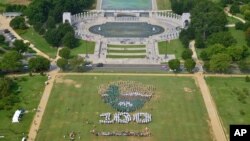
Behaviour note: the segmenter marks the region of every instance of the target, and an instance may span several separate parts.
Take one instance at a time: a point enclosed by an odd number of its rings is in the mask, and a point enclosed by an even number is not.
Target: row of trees
[[[74,34],[75,34],[73,29],[71,25],[67,23],[64,24],[58,24],[60,25],[56,28],[52,28],[48,29],[44,36],[47,42],[53,46],[57,47],[61,45],[64,45],[66,47],[73,48],[79,45],[78,39],[75,38]]]
[[[49,18],[50,17],[54,19],[56,23],[58,23],[62,21],[62,13],[65,12],[70,12],[73,14],[79,13],[83,11],[84,10],[89,9],[92,5],[94,1],[92,0],[32,0],[32,1],[25,12],[25,13],[28,17],[31,24],[35,25],[39,23],[40,23],[44,24]]]
[[[10,25],[13,29],[23,29],[21,30],[27,29],[27,24],[26,26],[25,18],[21,16],[19,16],[15,17],[15,18],[11,20]]]
[[[1,59],[0,60],[0,70],[6,72],[14,72],[22,70],[23,66],[22,61],[23,57],[22,56],[19,52],[15,51],[10,51],[6,53],[5,53]],[[28,63],[29,69],[30,71],[34,72],[38,72],[47,71],[49,69],[50,65],[50,61],[45,58],[38,56],[37,57],[31,58]]]
[[[225,26],[227,23],[227,19],[225,14],[221,8],[216,4],[210,1],[204,0],[206,1],[201,1],[195,4],[195,5],[191,10],[191,23],[188,29],[184,30],[180,33],[180,39],[185,47],[188,47],[189,41],[195,39],[198,46],[199,47],[205,47],[205,43],[209,36],[213,34],[218,32],[222,32],[227,30]],[[219,34],[217,37],[221,37]]]
[[[5,12],[24,12],[27,8],[27,6],[23,5],[11,4],[7,4],[5,10]]]
[[[238,63],[241,67],[240,62],[242,62],[249,55],[248,51],[248,47],[244,46],[239,46],[235,45],[228,47],[223,46],[225,45],[219,44],[215,44],[210,46],[209,47],[202,51],[200,56],[205,63],[205,67],[209,70],[215,72],[227,72],[232,62],[238,62]]]
[[[39,72],[48,70],[50,66],[50,61],[44,58],[40,57],[34,57],[30,59],[28,58],[24,58],[22,54],[28,52],[29,46],[29,44],[24,42],[23,40],[15,40],[12,47],[8,47],[8,48],[4,50],[6,51],[0,59],[0,71],[7,72],[5,73],[12,72],[22,71],[23,68],[25,64],[25,60],[29,59],[29,63],[28,63],[30,71]],[[1,35],[0,36],[0,44],[5,44],[5,37]]]
[[[0,110],[8,110],[12,109],[13,106],[20,101],[20,99],[13,90],[13,88],[15,85],[14,81],[12,79],[5,77],[0,77]]]
[[[62,20],[62,16],[63,12],[70,12],[73,14],[81,12],[84,10],[89,9],[92,5],[94,1],[90,0],[37,0],[33,0],[29,5],[28,7],[19,6],[17,5],[13,5],[7,6],[6,11],[22,11],[28,18],[29,22],[39,34],[44,35],[45,38],[50,45],[57,47],[63,45],[67,47],[72,48],[78,46],[78,42],[76,38],[74,36],[74,32],[73,28],[69,25],[63,24],[59,24]],[[13,29],[26,29],[27,27],[25,23],[25,19],[22,17],[17,17],[12,20],[10,24]]]
[[[248,46],[236,46],[237,42],[227,29],[225,26],[227,23],[226,15],[224,13],[223,8],[219,7],[221,6],[210,1],[202,1],[196,0],[198,1],[192,1],[193,5],[189,7],[189,12],[190,10],[192,16],[191,19],[191,23],[187,30],[183,30],[180,34],[180,39],[184,46],[187,47],[189,46],[189,41],[195,39],[195,46],[198,48],[205,48],[205,50],[201,52],[201,56],[200,57],[204,60],[206,69],[215,72],[226,72],[229,68],[232,63],[237,63],[242,71],[250,71],[250,62],[245,59],[248,55]],[[249,25],[248,21],[246,24],[240,23],[236,23],[236,29],[238,28],[246,31],[246,40],[250,46],[250,29],[248,29]],[[191,51],[185,50],[182,55],[182,59],[186,60],[191,58]],[[183,1],[176,1],[176,3],[181,3],[186,4],[185,0]]]
[[[64,71],[68,71],[81,72],[87,71],[87,70],[91,68],[86,67],[86,64],[89,63],[85,61],[84,58],[77,56],[76,56],[72,58],[70,54],[70,49],[65,47],[66,48],[62,48],[59,52],[59,55],[61,58],[57,60],[57,65],[60,69]]]
[[[169,68],[175,72],[181,71],[180,70],[181,63],[179,59],[173,59],[169,61],[168,64]],[[193,72],[194,69],[196,64],[194,60],[192,59],[186,59],[184,63],[184,65],[185,69],[189,72]]]
[[[171,8],[175,13],[180,14],[184,13],[185,12],[190,12],[190,11],[194,6],[196,4],[200,1],[202,0],[170,0],[171,2]]]

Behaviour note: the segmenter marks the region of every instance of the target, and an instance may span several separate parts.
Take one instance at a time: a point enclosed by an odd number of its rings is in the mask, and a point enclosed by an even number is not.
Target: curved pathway
[[[230,12],[229,13],[230,9],[229,7],[225,7],[224,10],[225,14],[230,17],[232,17],[242,22],[242,23],[246,23],[247,22],[243,19],[234,15],[233,16]]]

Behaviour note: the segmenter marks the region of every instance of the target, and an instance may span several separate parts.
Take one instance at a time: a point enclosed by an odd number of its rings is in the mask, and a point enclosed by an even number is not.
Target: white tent
[[[16,123],[19,122],[19,117],[21,113],[21,110],[16,110],[16,111],[13,116],[12,121],[12,123]]]
[[[23,136],[22,141],[26,141],[26,137],[24,137]]]

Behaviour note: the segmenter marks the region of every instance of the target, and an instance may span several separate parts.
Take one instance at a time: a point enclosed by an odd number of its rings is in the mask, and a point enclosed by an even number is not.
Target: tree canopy
[[[22,57],[18,52],[14,51],[10,51],[10,52],[5,53],[0,61],[0,69],[6,71],[10,72],[17,71],[21,68],[22,64],[21,64],[20,60]]]
[[[0,35],[0,44],[4,43],[5,39],[6,38],[2,35]]]
[[[10,90],[11,86],[11,80],[5,77],[1,78],[3,77],[0,77],[0,99],[1,99],[10,95],[10,94],[11,88]]]
[[[217,32],[219,33],[214,33],[210,36],[208,37],[207,41],[207,45],[220,44],[225,45],[223,46],[227,47],[231,46],[236,43],[236,41],[232,35],[231,36],[230,32]]]
[[[226,52],[226,49],[223,45],[219,44],[215,44],[211,46],[210,46],[201,52],[201,53],[200,57],[204,60],[210,60],[212,56],[217,54],[220,53]]]
[[[28,49],[28,45],[23,42],[23,40],[15,40],[13,44],[14,46],[14,48],[17,52],[22,53],[27,51]]]
[[[180,60],[176,59],[173,59],[168,62],[169,68],[175,71],[178,71],[180,67]]]
[[[78,45],[78,41],[75,37],[73,33],[69,32],[63,37],[62,41],[64,46],[71,48],[73,48],[77,46]]]
[[[196,34],[202,35],[203,40],[206,40],[209,35],[216,32],[224,31],[226,30],[225,26],[227,23],[227,19],[225,14],[223,10],[216,4],[210,1],[202,1],[198,3],[197,3],[191,11],[191,26],[195,33]]]
[[[63,23],[65,24],[59,24],[58,28],[52,28],[48,29],[48,30],[45,34],[45,38],[47,42],[53,46],[58,47],[63,44],[68,47],[72,47],[70,48],[76,47],[77,43],[77,39],[75,39],[74,35],[74,31],[72,26],[67,23]]]
[[[10,21],[10,26],[14,29],[26,29],[27,27],[25,23],[25,21],[24,17],[18,16],[16,17]]]
[[[171,2],[171,7],[174,12],[178,14],[181,14],[185,12],[190,12],[190,11],[194,6],[194,5],[200,1],[202,0],[170,0]]]
[[[192,50],[190,49],[185,49],[182,53],[182,57],[184,60],[189,59],[191,59],[193,54]]]
[[[70,49],[66,47],[62,48],[59,52],[59,56],[65,59],[69,59],[70,57]]]
[[[250,26],[246,31],[245,35],[248,47],[249,45],[250,47]]]
[[[192,72],[195,67],[196,64],[194,60],[192,59],[189,59],[185,60],[185,61],[184,65],[188,72]]]
[[[92,5],[94,1],[92,0],[32,0],[32,1],[25,12],[29,19],[31,24],[35,24],[39,22],[41,23],[45,23],[48,19],[49,17],[53,17],[56,23],[61,22],[63,12],[70,12],[73,14],[79,13],[83,11],[84,10],[89,9]]]
[[[220,54],[213,55],[209,63],[210,65],[210,70],[214,72],[227,72],[232,60],[230,56],[228,54],[222,53],[218,53]]]
[[[30,59],[28,63],[29,67],[30,70],[34,72],[43,72],[49,70],[50,66],[50,61],[47,59],[40,56],[36,56],[38,57],[32,58]]]
[[[57,60],[57,65],[60,69],[65,70],[67,65],[68,65],[68,60],[67,60],[63,58]]]

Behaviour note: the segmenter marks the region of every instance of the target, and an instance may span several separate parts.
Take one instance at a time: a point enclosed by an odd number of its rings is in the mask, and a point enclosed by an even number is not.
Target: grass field
[[[30,3],[32,1],[30,0],[1,0],[0,3],[1,4],[19,4],[26,5]]]
[[[107,45],[109,49],[109,47],[116,48],[144,48],[147,46],[143,45],[113,45],[109,44]]]
[[[227,133],[229,134],[229,125],[232,124],[249,124],[250,122],[250,87],[250,83],[245,82],[245,78],[223,78],[208,77],[206,80],[209,86],[212,95],[215,101],[219,114],[222,119],[225,128]],[[243,93],[243,91],[248,91],[248,96],[247,94],[243,95],[244,99],[246,102],[245,104],[239,101],[239,97],[242,95],[238,93]],[[247,89],[245,90],[242,89]]]
[[[145,55],[106,55],[106,58],[121,59],[124,58],[144,58],[147,56]]]
[[[46,81],[46,77],[40,76],[35,76],[31,77],[27,76],[28,77],[22,77],[18,78],[17,82],[19,87],[21,91],[19,94],[21,102],[11,110],[9,111],[5,110],[1,110],[0,113],[0,136],[4,136],[6,137],[0,139],[2,141],[21,141],[22,135],[23,132],[26,136],[27,135],[32,121],[35,113],[32,109],[37,108],[39,102],[44,88],[44,81]],[[28,113],[25,114],[22,119],[20,123],[18,123],[12,124],[11,120],[14,113],[17,108],[22,108],[28,110]]]
[[[239,20],[232,17],[227,16],[228,24],[237,24],[235,23],[239,22]]]
[[[24,39],[29,41],[33,44],[34,44],[36,48],[40,50],[51,57],[52,58],[54,58],[55,57],[57,52],[57,48],[53,47],[47,43],[45,39],[40,35],[36,32],[35,32],[33,28],[30,28],[28,29],[23,32],[24,31],[20,32],[18,30],[19,35]]]
[[[171,4],[170,0],[156,0],[157,2],[157,8],[160,10],[171,10]]]
[[[237,41],[237,45],[241,46],[246,45],[247,45],[247,43],[245,39],[245,35],[244,31],[238,30],[237,30],[234,28],[230,28],[229,30],[232,35],[236,40]]]
[[[104,141],[109,140],[119,141],[128,140],[139,140],[162,141],[166,140],[179,141],[187,140],[188,141],[211,141],[210,131],[208,125],[208,118],[199,89],[196,86],[193,79],[189,78],[170,77],[120,76],[84,76],[68,76],[57,78],[49,101],[43,119],[37,138],[37,141],[44,141],[53,139],[53,141],[67,140],[62,137],[73,130],[82,138],[87,141],[94,140],[100,140]],[[98,92],[98,85],[117,80],[131,80],[140,82],[144,84],[154,85],[156,89],[155,95],[150,102],[146,103],[143,108],[135,112],[147,112],[152,114],[152,122],[148,124],[137,124],[133,122],[128,124],[113,124],[107,125],[99,124],[99,113],[109,112],[113,113],[117,112],[109,106],[103,103]],[[148,127],[152,133],[152,137],[97,137],[91,134],[90,132],[95,126],[97,131],[140,131]],[[188,88],[192,92],[186,92],[183,88]]]
[[[81,43],[79,43],[80,45],[78,47],[71,49],[71,53],[74,57],[75,56],[79,54],[86,54],[86,53],[90,54],[94,54],[95,46],[95,42],[91,42],[82,40],[78,41]]]
[[[107,52],[110,53],[146,53],[146,50],[111,50],[109,48]]]
[[[181,55],[184,49],[185,49],[179,39],[174,40],[170,41],[170,43],[167,43],[167,45],[166,44],[166,41],[162,42],[159,42],[158,44],[159,54],[166,54],[164,53],[171,54],[175,54],[176,58],[181,59]],[[167,48],[166,50],[166,46],[168,47]]]

